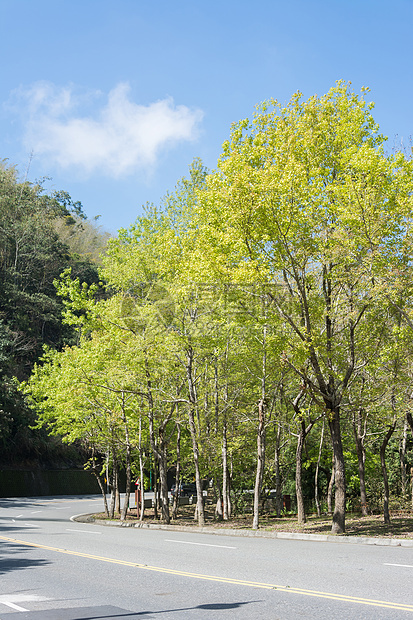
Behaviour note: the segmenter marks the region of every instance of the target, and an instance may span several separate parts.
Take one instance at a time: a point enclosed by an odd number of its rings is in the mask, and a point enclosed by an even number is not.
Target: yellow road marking
[[[0,536],[0,540],[60,553],[126,566],[138,568],[155,572],[218,582],[236,585],[274,590],[296,594],[346,602],[413,612],[413,605],[386,601],[362,598],[358,597],[305,589],[281,585],[214,576],[153,566],[111,558],[58,548],[2,536]]]

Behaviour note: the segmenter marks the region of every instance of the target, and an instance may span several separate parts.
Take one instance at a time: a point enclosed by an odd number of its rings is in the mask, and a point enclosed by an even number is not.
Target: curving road
[[[71,516],[102,511],[102,499],[96,496],[58,497],[0,499],[0,620],[82,620],[122,618],[126,620],[145,619],[192,620],[209,619],[230,620],[353,619],[413,619],[413,547],[401,547],[228,536],[166,530],[110,527],[71,521]]]

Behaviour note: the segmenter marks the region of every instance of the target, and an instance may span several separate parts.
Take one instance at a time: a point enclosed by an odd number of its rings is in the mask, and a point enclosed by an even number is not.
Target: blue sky
[[[146,202],[159,203],[163,195],[173,188],[195,157],[200,157],[208,168],[214,168],[233,121],[252,116],[255,105],[271,97],[285,104],[298,89],[306,98],[316,93],[322,95],[340,79],[351,81],[356,92],[363,86],[371,87],[370,99],[376,103],[374,114],[382,132],[389,137],[389,149],[402,140],[407,145],[413,133],[413,0],[226,0],[203,2],[195,0],[156,0],[0,0],[0,46],[1,60],[0,101],[0,157],[17,166],[21,177],[33,181],[44,178],[47,191],[65,190],[82,203],[89,218],[99,215],[102,226],[113,233],[132,224]]]

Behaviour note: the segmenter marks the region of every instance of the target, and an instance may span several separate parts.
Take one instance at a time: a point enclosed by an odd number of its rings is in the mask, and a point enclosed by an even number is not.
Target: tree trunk
[[[334,478],[335,486],[335,495],[334,510],[331,530],[333,534],[343,534],[345,530],[346,500],[346,491],[345,464],[342,443],[339,408],[336,407],[329,416],[329,424],[332,441],[334,458],[334,468],[335,474]]]
[[[389,484],[388,479],[387,468],[385,458],[385,452],[389,441],[395,429],[396,423],[395,419],[393,423],[389,428],[384,438],[380,447],[380,456],[383,479],[384,488],[383,509],[384,523],[390,526],[389,499]]]
[[[221,489],[220,485],[218,481],[214,479],[214,500],[216,504],[215,507],[215,518],[218,522],[223,520],[223,498]]]
[[[164,436],[166,427],[172,414],[170,413],[158,428],[159,444],[156,440],[154,426],[154,401],[152,393],[152,386],[151,377],[147,361],[145,359],[145,366],[147,381],[149,412],[149,433],[151,445],[155,460],[158,466],[160,482],[159,496],[161,505],[162,519],[165,524],[170,524],[169,503],[167,481],[167,447]],[[155,494],[155,516],[157,519],[157,494],[158,489],[156,485]]]
[[[177,423],[177,430],[176,451],[177,455],[176,460],[175,485],[175,494],[173,499],[172,514],[172,518],[176,519],[178,511],[179,499],[180,477],[180,454],[181,432],[181,427],[179,423]]]
[[[194,355],[193,350],[190,346],[187,352],[187,363],[186,367],[187,375],[189,398],[190,404],[188,408],[188,413],[189,425],[192,443],[195,472],[195,477],[197,492],[197,507],[196,512],[199,526],[202,527],[205,525],[205,520],[202,483],[200,474],[199,461],[199,451],[195,420],[197,398],[193,378],[193,357]]]
[[[121,513],[121,521],[125,521],[129,505],[132,472],[131,474],[131,447],[128,424],[125,412],[125,399],[123,391],[122,393],[122,415],[125,433],[126,454],[125,455],[126,479],[126,485],[124,503]]]
[[[408,423],[411,430],[413,436],[413,417],[411,413],[407,411],[406,418],[406,419]],[[411,480],[411,507],[413,511],[413,466],[410,470]]]
[[[188,409],[189,424],[193,450],[193,454],[195,469],[195,478],[197,493],[197,502],[196,513],[198,521],[198,525],[202,528],[205,524],[205,520],[203,498],[203,491],[199,465],[199,450],[196,432],[194,409],[190,406]]]
[[[168,492],[167,477],[166,450],[162,447],[163,448],[160,455],[159,464],[160,491],[162,518],[163,523],[168,524],[170,523],[169,502]]]
[[[166,524],[170,524],[169,502],[167,480],[167,467],[166,446],[163,437],[163,428],[158,429],[159,437],[159,443],[156,442],[153,433],[153,427],[150,432],[151,436],[151,442],[156,464],[159,475],[159,486],[156,475],[155,480],[155,516],[157,519],[157,507],[160,506],[162,517],[162,521]]]
[[[168,524],[170,523],[169,501],[168,493],[167,474],[167,441],[165,441],[165,433],[167,424],[169,420],[169,416],[160,426],[158,430],[159,444],[159,448],[157,454],[159,468],[160,490],[161,507],[163,523]]]
[[[275,476],[276,502],[276,517],[280,519],[283,506],[282,495],[281,475],[280,470],[281,432],[281,425],[278,423],[276,435],[276,441],[274,458]]]
[[[333,515],[333,507],[332,509],[333,503],[332,499],[333,497],[333,492],[335,477],[335,472],[334,455],[333,453],[332,462],[332,467],[331,474],[328,486],[327,495],[327,511],[329,515]]]
[[[222,433],[223,442],[222,445],[222,474],[223,478],[222,483],[223,509],[223,519],[226,520],[230,519],[232,514],[232,510],[230,492],[230,484],[231,478],[228,460],[228,442],[227,438],[228,428],[228,423],[226,411],[228,404],[228,383],[225,384],[224,399],[223,428]],[[227,346],[225,355],[226,363],[228,360],[228,343]]]
[[[298,522],[302,524],[306,522],[306,518],[303,492],[302,485],[302,456],[306,438],[314,425],[315,421],[311,420],[307,426],[305,420],[302,418],[300,425],[300,432],[298,437],[296,453],[296,492],[298,515]],[[294,407],[297,413],[299,412],[299,400],[297,396],[294,402]]]
[[[306,432],[305,431],[305,423],[302,419],[301,424],[301,428],[298,437],[296,453],[296,477],[295,484],[296,488],[297,510],[298,514],[297,515],[298,523],[303,524],[306,522],[305,510],[303,493],[302,486],[302,455],[303,451]]]
[[[102,494],[105,516],[109,518],[109,513],[106,492],[106,490],[102,481],[101,473],[101,469],[96,463],[95,450],[92,446],[92,456],[90,460],[85,468],[91,471],[95,477]]]
[[[410,482],[412,490],[412,511],[413,509],[413,467],[411,467],[410,470]]]
[[[94,475],[96,479],[102,494],[104,506],[104,512],[106,517],[109,517],[109,513],[107,499],[106,494],[101,478],[97,473],[93,472]]]
[[[402,488],[402,492],[403,496],[407,496],[407,468],[406,459],[407,437],[408,423],[405,417],[403,429],[403,434],[400,440],[399,452],[400,458],[401,478]]]
[[[154,456],[153,469],[153,486],[154,498],[153,502],[154,510],[154,519],[158,519],[159,494],[158,483],[157,461],[155,457]]]
[[[265,463],[265,443],[266,439],[265,420],[266,411],[265,410],[267,361],[266,347],[267,325],[263,326],[263,338],[262,342],[263,346],[261,385],[261,397],[258,403],[258,418],[257,441],[257,458],[256,477],[254,489],[253,522],[252,527],[256,530],[259,526],[259,505],[262,487]],[[265,305],[267,303],[263,300]]]
[[[257,460],[256,475],[254,491],[253,523],[253,529],[258,529],[259,523],[259,503],[262,487],[265,459],[265,423],[264,404],[261,399],[258,404],[258,413],[259,421],[257,435]]]
[[[111,489],[110,474],[110,452],[109,447],[106,452],[105,459],[105,463],[106,477],[105,481],[106,487],[106,492],[108,495]]]
[[[143,461],[142,438],[142,420],[140,414],[139,419],[139,441],[138,445],[139,453],[139,465],[140,471],[141,491],[141,495],[140,518],[140,523],[142,523],[144,518],[145,506],[145,500],[144,477],[144,466]]]
[[[409,412],[407,412],[406,417],[406,419],[410,427],[413,436],[413,417],[411,413]]]
[[[115,494],[115,512],[120,515],[121,507],[120,487],[119,472],[119,466],[116,471]]]
[[[316,466],[314,483],[315,489],[315,501],[318,518],[321,516],[321,508],[319,499],[318,480],[319,470],[321,458],[324,436],[325,420],[323,420],[320,442],[319,450],[318,455]]]
[[[226,416],[224,416],[223,425],[223,432],[222,455],[222,476],[223,474],[222,483],[222,514],[223,520],[228,520],[230,516],[230,500],[229,477],[228,462],[227,439],[227,421]]]
[[[130,493],[132,479],[131,464],[131,448],[130,444],[127,444],[126,451],[125,465],[126,471],[126,485],[124,502],[121,513],[121,521],[124,521],[126,519],[127,513],[129,507]]]
[[[413,436],[413,417],[411,413],[407,411],[406,418],[406,419],[408,423],[411,430]],[[413,466],[410,470],[411,478],[411,507],[413,511]]]
[[[358,466],[360,489],[360,499],[362,516],[368,516],[368,511],[365,478],[365,455],[366,457],[364,442],[366,432],[364,427],[363,429],[362,418],[362,412],[360,409],[357,414],[357,421],[354,413],[353,415],[353,431],[355,439],[358,461]]]
[[[118,468],[117,459],[115,454],[113,451],[112,464],[112,474],[111,493],[111,497],[109,513],[109,518],[113,519],[114,517],[117,506],[116,507],[116,502],[118,495]]]

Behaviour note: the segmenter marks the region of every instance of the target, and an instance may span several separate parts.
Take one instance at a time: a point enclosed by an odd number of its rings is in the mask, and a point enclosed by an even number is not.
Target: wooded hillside
[[[35,363],[43,353],[44,345],[60,351],[65,344],[75,344],[76,333],[62,322],[63,305],[56,292],[54,282],[63,270],[70,267],[73,273],[89,285],[98,280],[97,265],[94,259],[104,247],[107,238],[85,217],[80,202],[73,202],[66,192],[58,192],[48,196],[40,185],[19,181],[16,170],[3,163],[0,167],[0,438],[1,452],[0,461],[7,464],[49,458],[54,452],[54,458],[59,458],[59,444],[46,437],[45,433],[35,432],[28,427],[35,422],[34,413],[29,409],[17,388],[18,382],[28,378]],[[82,249],[77,249],[72,241],[86,237],[86,232],[93,229],[94,233]]]

